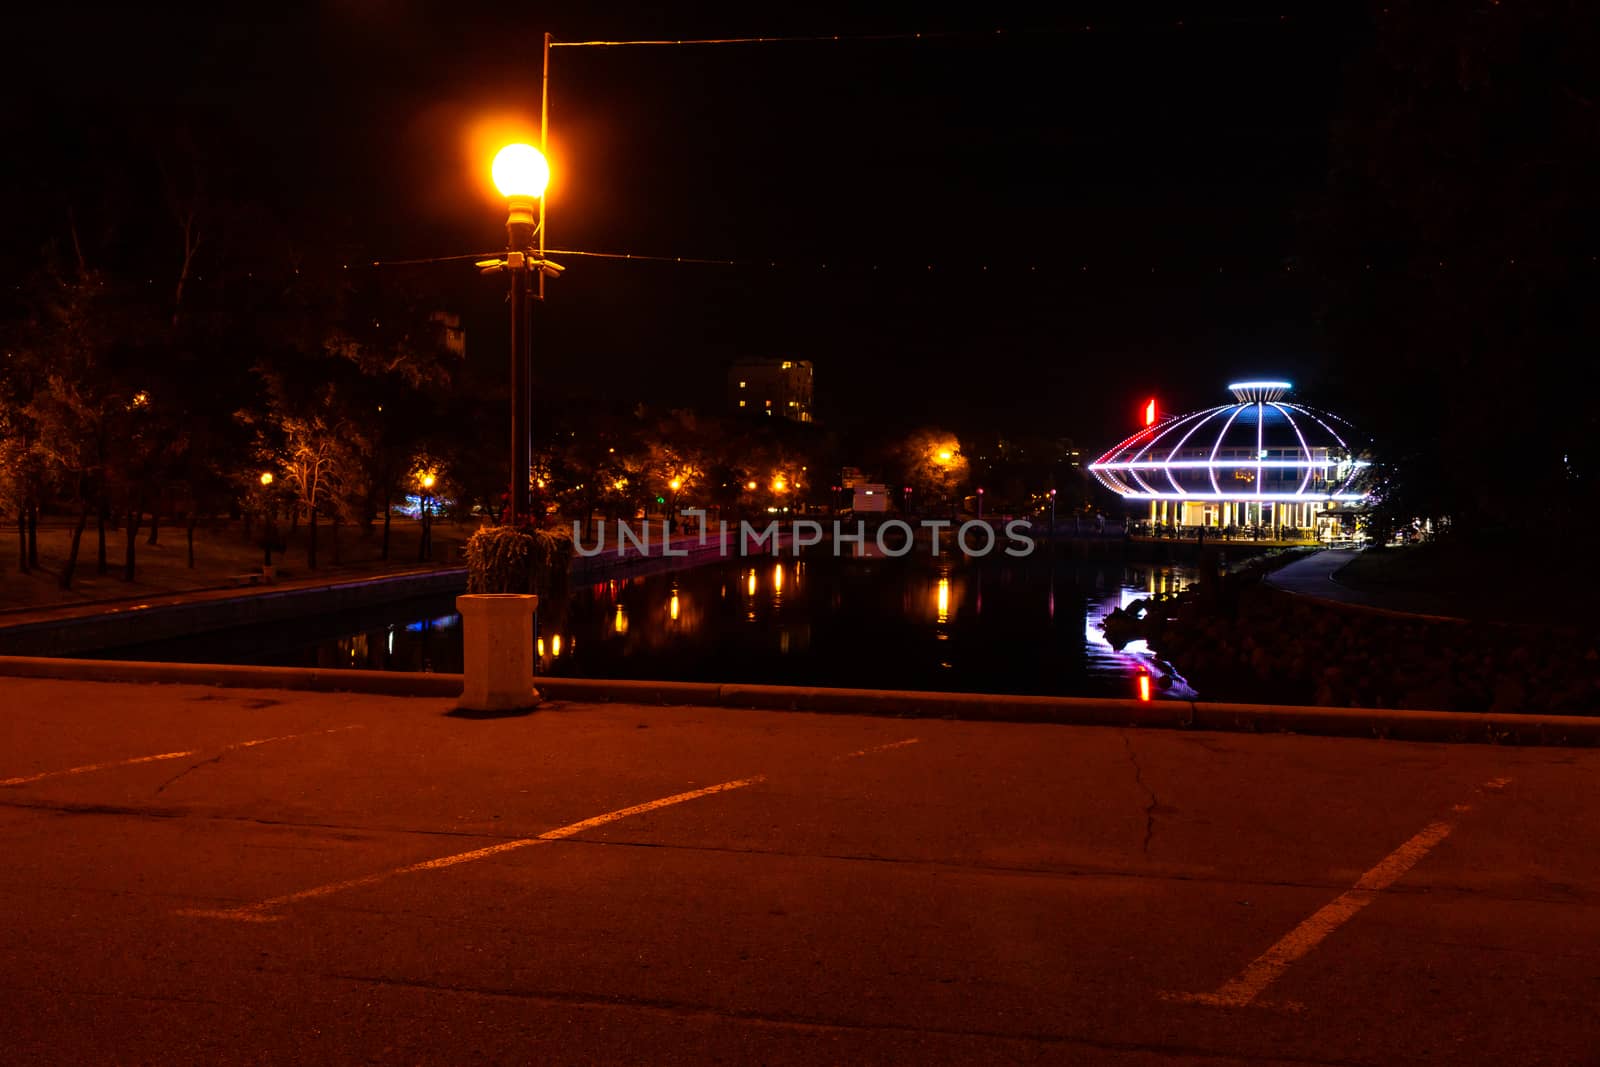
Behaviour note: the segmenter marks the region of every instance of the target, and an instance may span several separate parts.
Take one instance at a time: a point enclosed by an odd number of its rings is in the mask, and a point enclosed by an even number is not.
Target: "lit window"
[[[797,401],[791,399],[787,404],[791,407],[798,407]]]
[[[772,405],[772,401],[770,399],[765,401],[765,406],[769,409]]]
[[[738,384],[739,388],[743,389],[746,388],[747,383],[744,381],[740,381]]]
[[[746,401],[742,399],[739,402],[739,406],[742,408],[746,406]]]
[[[793,365],[792,361],[783,361],[781,365],[781,369],[791,369]]]

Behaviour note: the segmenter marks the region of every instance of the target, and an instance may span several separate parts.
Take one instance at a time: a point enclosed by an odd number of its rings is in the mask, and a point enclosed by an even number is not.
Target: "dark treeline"
[[[1466,542],[1503,544],[1556,532],[1593,529],[1600,516],[1600,414],[1594,403],[1600,335],[1600,210],[1594,192],[1600,179],[1600,76],[1592,59],[1600,45],[1600,15],[1592,5],[1543,0],[1531,3],[1444,5],[1404,2],[1372,6],[1369,46],[1351,63],[1348,84],[1332,127],[1329,190],[1309,220],[1320,267],[1330,281],[1326,313],[1342,399],[1331,403],[1374,435],[1379,529],[1428,518],[1443,535]]]
[[[215,155],[185,136],[160,140],[95,131],[91,139],[118,167],[91,171],[41,197],[41,214],[21,230],[37,239],[7,297],[0,371],[0,511],[16,528],[16,557],[22,570],[38,567],[37,525],[42,514],[71,523],[71,542],[57,579],[69,588],[82,561],[134,580],[140,539],[155,544],[167,522],[182,522],[191,558],[196,527],[220,517],[242,519],[245,534],[275,548],[284,526],[305,530],[307,565],[317,567],[319,548],[339,562],[341,529],[353,526],[387,546],[395,504],[427,492],[430,508],[491,519],[502,513],[507,489],[505,353],[470,350],[449,282],[436,267],[376,269],[346,241],[279,216],[211,168]],[[738,419],[596,399],[609,383],[597,382],[590,396],[540,397],[532,489],[537,513],[548,518],[664,513],[696,506],[750,514],[833,502],[843,463],[870,463],[872,475],[919,488],[912,504],[949,507],[974,480],[953,436],[944,461],[925,444],[933,430],[856,455],[827,430],[776,419]],[[1071,488],[1060,504],[1085,500],[1083,481],[1062,445],[1019,450],[1014,443],[978,465],[1002,500],[1011,488],[1017,507],[1056,485]]]

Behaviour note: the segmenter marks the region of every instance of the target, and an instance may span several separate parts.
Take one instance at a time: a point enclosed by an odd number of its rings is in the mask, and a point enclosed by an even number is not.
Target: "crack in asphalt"
[[[220,762],[226,754],[226,749],[213,757],[199,761],[166,780],[156,788],[155,794],[160,795],[168,787],[180,779],[203,766]]]
[[[1145,832],[1141,848],[1142,853],[1147,855],[1154,831],[1155,811],[1159,803],[1157,796],[1143,779],[1142,770],[1132,747],[1129,735],[1125,732],[1122,737],[1127,755],[1134,772],[1136,783],[1150,799],[1144,810],[1145,818]]]

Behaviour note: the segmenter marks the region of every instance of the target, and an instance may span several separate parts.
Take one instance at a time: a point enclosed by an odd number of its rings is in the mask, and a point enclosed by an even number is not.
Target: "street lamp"
[[[431,561],[431,515],[430,508],[432,491],[436,483],[436,476],[431,472],[421,472],[418,477],[418,481],[423,491],[420,502],[422,528],[419,543],[419,561]]]
[[[978,521],[982,521],[983,515],[983,503],[985,491],[983,487],[977,487],[977,517]]]
[[[530,269],[546,270],[548,265],[534,254],[534,240],[538,231],[539,203],[544,196],[550,175],[548,163],[543,154],[531,145],[518,143],[502,147],[490,165],[493,182],[508,203],[506,259],[478,264],[482,270],[506,269],[511,273],[510,299],[511,319],[510,340],[511,358],[512,434],[509,521],[514,526],[530,518],[529,495],[531,439],[531,376]]]
[[[262,488],[262,506],[263,510],[262,525],[262,539],[264,551],[264,570],[272,567],[272,544],[274,533],[271,526],[269,490],[274,480],[274,475],[269,471],[263,471],[259,477],[259,483]]]

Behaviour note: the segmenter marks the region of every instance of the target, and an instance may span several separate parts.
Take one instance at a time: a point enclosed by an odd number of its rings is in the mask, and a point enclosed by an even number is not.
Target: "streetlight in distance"
[[[491,164],[491,178],[508,205],[507,231],[508,239],[506,259],[479,262],[479,267],[486,272],[504,269],[510,272],[512,437],[509,522],[516,526],[530,518],[529,492],[531,440],[531,375],[530,270],[559,270],[534,254],[534,242],[538,230],[539,206],[551,176],[545,155],[529,144],[515,143],[501,148]]]
[[[977,493],[977,517],[978,521],[982,521],[983,517],[983,504],[985,491],[983,487],[978,487],[976,491]]]
[[[259,483],[262,488],[262,542],[264,550],[264,574],[272,567],[272,544],[274,536],[274,532],[271,527],[271,503],[269,498],[270,488],[274,480],[274,476],[271,471],[263,471],[259,477]]]
[[[420,515],[422,527],[419,543],[419,561],[431,561],[431,513],[430,508],[432,492],[436,484],[436,476],[430,470],[419,473],[418,482],[423,491],[420,501]]]

